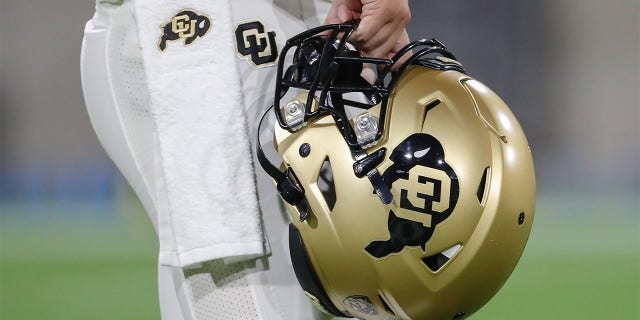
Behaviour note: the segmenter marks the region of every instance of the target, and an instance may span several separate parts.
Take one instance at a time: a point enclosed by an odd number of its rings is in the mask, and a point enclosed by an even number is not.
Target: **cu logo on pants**
[[[250,63],[255,67],[259,67],[274,64],[278,56],[278,51],[275,37],[276,37],[275,31],[266,31],[264,25],[259,21],[250,21],[239,24],[235,30],[235,40],[237,51],[243,58],[247,58]]]

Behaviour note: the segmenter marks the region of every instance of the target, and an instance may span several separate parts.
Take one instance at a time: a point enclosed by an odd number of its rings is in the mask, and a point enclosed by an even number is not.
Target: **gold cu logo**
[[[172,32],[178,34],[180,38],[187,38],[193,36],[195,33],[195,28],[197,20],[191,19],[188,15],[184,14],[184,15],[175,16],[172,20],[171,27]]]
[[[394,201],[399,201],[398,208],[402,208],[397,211],[398,216],[408,219],[421,222],[425,226],[431,226],[432,214],[443,212],[449,208],[451,181],[449,177],[444,171],[424,166],[415,166],[410,170],[408,179],[398,179],[393,183],[392,192],[394,196]]]

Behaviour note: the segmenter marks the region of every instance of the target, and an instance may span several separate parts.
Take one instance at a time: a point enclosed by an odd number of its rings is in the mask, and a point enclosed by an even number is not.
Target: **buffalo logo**
[[[382,175],[385,182],[394,195],[394,199],[398,199],[396,211],[390,210],[388,220],[388,227],[390,238],[386,240],[373,241],[366,246],[365,250],[374,257],[381,258],[393,253],[398,253],[406,246],[419,246],[425,251],[426,244],[430,239],[437,225],[449,217],[457,202],[459,193],[459,189],[457,176],[451,166],[445,162],[444,150],[439,141],[429,134],[421,133],[415,133],[407,138],[394,149],[390,157],[393,163]]]
[[[163,52],[167,46],[167,41],[176,41],[184,38],[184,46],[189,45],[198,38],[204,36],[210,28],[211,24],[210,18],[203,14],[199,14],[190,10],[183,10],[175,15],[170,22],[160,27],[163,31],[158,47]]]
[[[255,67],[273,64],[276,60],[278,56],[278,51],[276,41],[276,35],[275,31],[266,31],[264,25],[259,21],[250,21],[239,24],[235,30],[235,40],[237,51],[241,57],[248,58],[249,62]]]

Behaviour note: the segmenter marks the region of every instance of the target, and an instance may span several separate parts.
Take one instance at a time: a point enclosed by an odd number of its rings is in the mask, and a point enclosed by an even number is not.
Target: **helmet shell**
[[[366,152],[387,148],[385,159],[377,168],[394,195],[393,203],[384,205],[376,195],[367,177],[356,178],[353,168],[355,159],[330,116],[312,120],[302,129],[292,132],[276,126],[275,139],[276,148],[284,160],[283,165],[291,169],[304,189],[310,213],[306,220],[300,221],[296,207],[285,204],[303,240],[310,261],[328,296],[336,307],[346,314],[363,319],[459,319],[471,315],[494,296],[512,272],[524,249],[533,222],[535,198],[535,182],[533,162],[527,140],[517,120],[504,102],[483,84],[458,71],[441,71],[414,65],[403,72],[389,97],[383,138]],[[322,169],[327,162],[331,165],[335,203],[323,194],[319,181]],[[304,143],[311,151],[302,156],[298,150]],[[376,106],[368,110],[378,117],[380,108]]]

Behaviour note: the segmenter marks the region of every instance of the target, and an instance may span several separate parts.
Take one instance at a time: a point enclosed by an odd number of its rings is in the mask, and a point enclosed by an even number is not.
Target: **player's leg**
[[[141,200],[158,232],[157,198],[159,178],[156,171],[158,153],[154,149],[156,136],[145,79],[142,58],[139,49],[131,2],[126,1],[119,4],[99,3],[94,17],[87,25],[83,44],[82,65],[83,87],[90,117],[100,141]],[[267,176],[257,172],[263,218],[267,235],[271,245],[271,255],[254,261],[230,263],[220,260],[209,261],[189,269],[160,265],[158,271],[160,304],[163,319],[308,319],[320,317],[306,299],[298,286],[289,262],[286,231],[289,217],[283,210]],[[323,15],[306,1],[304,6],[297,0],[286,5],[282,2],[274,7],[266,0],[259,6],[254,2],[233,19],[239,25],[251,19],[250,8],[256,17],[264,17],[265,24],[278,30],[281,44],[290,36],[308,27],[302,21],[321,21],[319,17]],[[244,84],[246,109],[251,127],[255,129],[256,114],[261,112],[272,90],[273,85],[253,85],[246,76]],[[255,75],[253,81],[271,83],[272,71],[259,73],[240,67],[240,76]],[[318,7],[329,8],[325,1],[319,1]],[[239,54],[240,63],[247,63]],[[236,10],[240,3],[234,1]]]
[[[88,113],[95,131],[103,147],[132,187],[143,205],[157,233],[158,229],[158,221],[155,191],[156,176],[153,155],[153,134],[154,126],[150,108],[149,93],[146,85],[142,60],[137,44],[137,35],[131,3],[112,4],[107,2],[98,2],[94,17],[87,22],[82,46],[81,61],[82,84]],[[183,288],[184,277],[181,268],[158,266],[160,308],[164,319],[191,320]]]

